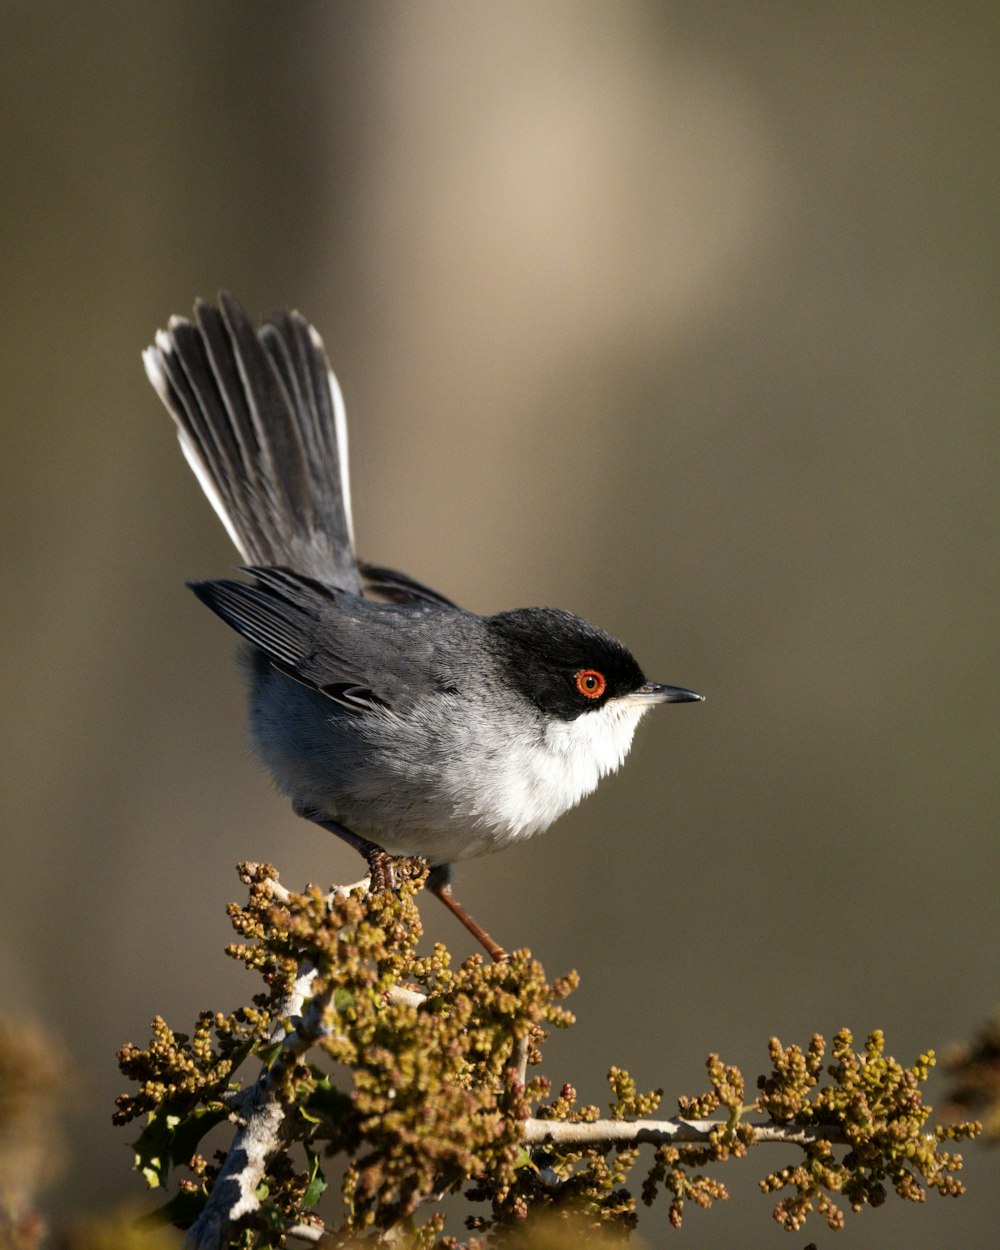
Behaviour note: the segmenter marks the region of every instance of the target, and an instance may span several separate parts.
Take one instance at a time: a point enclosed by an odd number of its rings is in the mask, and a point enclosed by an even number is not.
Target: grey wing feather
[[[191,583],[191,588],[200,599],[284,673],[354,710],[403,706],[413,695],[412,673],[432,664],[432,635],[418,628],[423,611],[379,605],[284,569],[252,567],[245,570],[256,578],[254,584],[226,580]]]

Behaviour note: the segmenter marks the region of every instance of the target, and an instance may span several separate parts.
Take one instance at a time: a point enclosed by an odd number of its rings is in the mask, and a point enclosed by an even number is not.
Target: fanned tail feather
[[[257,331],[233,296],[221,293],[218,308],[199,300],[193,321],[175,316],[143,355],[147,375],[174,420],[184,454],[245,563],[284,566],[358,594],[362,586],[354,550],[349,487],[346,422],[342,397],[318,333],[296,312],[279,312]]]

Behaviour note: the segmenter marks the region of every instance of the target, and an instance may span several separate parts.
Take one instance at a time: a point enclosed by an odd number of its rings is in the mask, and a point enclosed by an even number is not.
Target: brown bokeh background
[[[167,316],[227,285],[258,315],[292,302],[320,326],[346,395],[351,423],[356,526],[363,555],[410,571],[480,612],[543,602],[572,608],[625,638],[653,677],[704,691],[703,707],[667,707],[643,725],[627,769],[541,840],[461,867],[461,896],[505,944],[529,944],[553,974],[579,968],[578,1028],[550,1043],[546,1071],[601,1102],[609,1062],[672,1094],[700,1091],[708,1050],[757,1072],[768,1040],[882,1026],[900,1059],[968,1034],[1000,998],[996,800],[996,59],[1000,30],[995,5],[747,3],[174,3],[5,4],[2,145],[3,642],[5,897],[0,922],[4,1012],[36,1016],[63,1036],[84,1078],[71,1123],[71,1161],[52,1207],[98,1206],[139,1192],[123,1134],[109,1126],[117,1044],[144,1040],[154,1011],[184,1028],[202,1007],[235,1005],[250,984],[222,955],[237,859],[272,859],[290,884],[347,877],[351,855],[294,816],[248,759],[231,635],[182,588],[184,579],[225,574],[235,557],[178,453],[169,422],[143,377],[138,354]],[[839,1247],[990,1245],[1000,1220],[999,1160],[970,1147],[967,1199],[869,1211],[835,1239]],[[765,1154],[725,1174],[737,1195],[726,1211],[691,1214],[681,1244],[786,1246],[752,1180],[780,1160]],[[465,954],[465,936],[428,904],[428,932]],[[661,1209],[641,1226],[652,1246],[668,1241]]]

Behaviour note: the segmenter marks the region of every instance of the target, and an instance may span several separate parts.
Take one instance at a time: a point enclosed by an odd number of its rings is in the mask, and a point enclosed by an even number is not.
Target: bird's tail
[[[256,330],[234,297],[222,292],[218,309],[199,300],[193,321],[174,316],[143,355],[147,375],[177,425],[181,449],[246,564],[286,567],[357,594],[361,586],[354,548],[349,487],[346,422],[342,397],[318,333],[296,312],[278,313]]]

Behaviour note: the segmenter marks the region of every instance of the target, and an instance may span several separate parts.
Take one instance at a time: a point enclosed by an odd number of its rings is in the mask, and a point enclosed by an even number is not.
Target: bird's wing
[[[425,604],[412,607],[378,604],[285,569],[266,567],[248,567],[254,583],[225,580],[191,583],[193,592],[239,634],[266,655],[276,668],[355,711],[376,708],[404,709],[418,692],[447,686],[434,639],[435,629],[426,618],[440,610]]]

